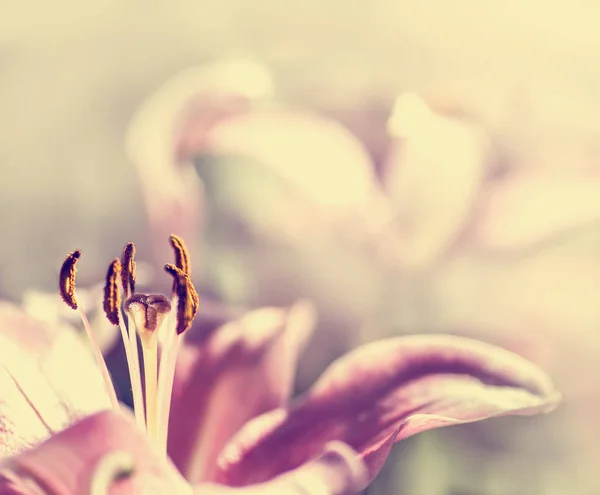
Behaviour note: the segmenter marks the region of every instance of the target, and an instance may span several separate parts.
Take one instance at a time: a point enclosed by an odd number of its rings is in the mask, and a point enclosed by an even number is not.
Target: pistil
[[[125,302],[125,310],[130,317],[130,324],[132,323],[140,337],[142,347],[144,362],[145,391],[146,405],[146,426],[148,435],[151,442],[156,445],[158,437],[157,422],[157,387],[158,373],[157,350],[158,343],[157,332],[165,317],[171,309],[171,305],[165,296],[157,295],[134,294]],[[130,326],[130,333],[134,330]]]

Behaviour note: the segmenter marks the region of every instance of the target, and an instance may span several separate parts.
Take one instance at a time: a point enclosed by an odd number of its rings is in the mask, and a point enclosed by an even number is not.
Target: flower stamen
[[[120,327],[122,337],[128,363],[136,421],[139,427],[144,431],[146,427],[145,414],[145,409],[142,390],[140,361],[139,357],[137,337],[137,331],[129,327],[128,331],[122,323]],[[136,264],[134,259],[135,253],[135,246],[133,242],[129,242],[125,246],[122,257],[122,267],[121,278],[123,294],[123,299],[126,300],[129,294],[133,294],[135,290],[136,270]]]
[[[95,339],[91,326],[83,309],[77,305],[75,294],[75,286],[76,264],[82,252],[77,250],[68,254],[60,270],[59,283],[59,289],[64,302],[73,309],[78,310],[81,319],[91,345],[91,349],[104,381],[105,388],[111,402],[113,409],[118,410],[119,405],[115,390],[105,361],[98,345]]]
[[[161,356],[158,387],[158,447],[166,456],[168,435],[168,429],[172,391],[176,362],[183,333],[190,326],[199,306],[198,295],[191,281],[188,251],[182,239],[175,235],[171,235],[170,242],[175,254],[175,265],[165,265],[165,270],[174,277],[172,305],[178,308],[174,319],[169,318]]]
[[[127,277],[126,281],[128,286],[129,277],[119,259],[115,258],[109,266],[106,277],[103,306],[107,318],[112,325],[119,326],[123,342],[128,368],[134,404],[134,412],[138,426],[144,431],[145,427],[143,400],[139,367],[139,359],[137,353],[137,342],[136,344],[135,355],[132,355],[131,344],[125,325],[121,309],[121,298],[118,283],[119,275],[122,275],[121,279],[123,280]],[[127,264],[131,269],[132,261],[130,256]]]

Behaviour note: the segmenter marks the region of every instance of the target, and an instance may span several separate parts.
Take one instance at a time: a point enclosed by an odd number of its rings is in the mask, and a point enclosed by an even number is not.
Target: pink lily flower
[[[381,182],[365,146],[339,122],[306,110],[275,105],[268,99],[273,93],[273,82],[265,69],[246,61],[214,63],[176,75],[146,101],[131,123],[127,145],[133,163],[138,169],[144,192],[153,197],[162,189],[162,210],[156,213],[156,202],[147,210],[153,230],[161,231],[170,221],[165,212],[173,211],[180,202],[201,210],[178,217],[187,219],[184,233],[195,232],[204,221],[203,186],[191,163],[196,155],[206,153],[218,156],[240,156],[275,175],[290,187],[273,207],[262,188],[259,207],[252,201],[235,203],[241,218],[265,235],[277,236],[303,246],[310,241],[302,238],[308,224],[317,240],[322,229],[331,235],[332,223],[358,235],[373,235],[370,242],[382,244],[398,265],[411,269],[424,269],[448,253],[471,249],[500,253],[520,250],[600,220],[599,183],[595,168],[570,165],[571,154],[551,154],[552,159],[566,161],[558,166],[513,168],[500,178],[494,173],[491,141],[481,128],[465,119],[437,112],[416,94],[401,94],[389,114],[387,142]],[[285,216],[271,211],[285,203]],[[237,178],[245,177],[244,168],[238,168]],[[260,209],[271,210],[267,219]],[[162,187],[166,181],[173,187]]]
[[[0,445],[4,457],[0,464],[0,495],[139,493],[229,493],[228,487],[245,487],[246,493],[356,493],[376,476],[395,442],[428,429],[508,415],[532,415],[552,410],[560,398],[548,377],[535,365],[502,349],[464,338],[439,335],[392,338],[363,346],[332,364],[307,394],[289,403],[297,358],[313,329],[314,312],[309,304],[301,301],[288,309],[262,308],[195,336],[187,331],[199,306],[190,277],[189,257],[181,239],[172,235],[177,264],[164,267],[174,278],[173,302],[162,296],[135,293],[134,245],[128,243],[122,262],[110,263],[103,304],[110,320],[122,327],[134,395],[135,422],[124,417],[85,316],[81,313],[95,352],[97,367],[92,366],[74,336],[40,324],[7,303],[2,303],[2,362],[3,398],[0,402]],[[61,272],[61,293],[66,303],[77,309],[75,294],[75,264],[80,255],[76,252],[69,254]],[[138,337],[142,343],[145,383],[143,391],[138,364],[131,356]],[[160,359],[157,353],[159,339],[163,344]],[[119,266],[123,285],[118,287]],[[135,400],[139,391],[144,400]]]

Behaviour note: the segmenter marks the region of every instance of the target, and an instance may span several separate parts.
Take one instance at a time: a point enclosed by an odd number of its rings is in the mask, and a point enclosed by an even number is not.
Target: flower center
[[[188,252],[182,239],[172,234],[169,240],[175,254],[175,264],[166,264],[163,269],[174,278],[172,300],[163,295],[135,293],[136,268],[134,244],[130,242],[125,247],[122,258],[114,258],[107,271],[103,307],[109,321],[120,328],[129,370],[136,421],[139,427],[146,431],[151,442],[166,456],[168,425],[175,365],[183,333],[190,327],[198,309],[198,296],[190,277],[190,266]],[[78,306],[75,296],[75,284],[76,264],[82,252],[74,251],[68,255],[61,268],[59,282],[60,294],[67,305],[79,311],[83,324],[92,346],[92,350],[103,376],[107,392],[115,409],[120,408],[108,370],[84,311]],[[143,354],[145,387],[143,394],[137,340],[139,335]],[[161,335],[162,352],[159,364],[158,359],[159,331]],[[171,308],[176,308],[175,312],[171,314]]]

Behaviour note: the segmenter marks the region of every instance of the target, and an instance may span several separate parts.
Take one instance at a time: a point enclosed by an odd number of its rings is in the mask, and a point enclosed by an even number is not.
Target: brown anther
[[[146,294],[133,294],[125,303],[124,308],[127,313],[133,318],[137,328],[141,333],[153,332],[158,329],[163,320],[165,315],[169,313],[171,309],[171,305],[169,301],[164,295],[156,294],[144,295]]]
[[[126,297],[130,294],[135,294],[136,269],[136,264],[134,260],[135,252],[135,246],[133,242],[130,242],[125,246],[122,258],[122,265],[121,280],[123,291]]]
[[[188,251],[182,238],[174,234],[171,234],[169,241],[174,251],[175,257],[175,266],[187,275],[189,276],[191,270]]]
[[[119,325],[120,294],[118,288],[118,280],[122,267],[119,259],[115,258],[109,266],[106,277],[106,281],[104,289],[104,296],[103,307],[109,321],[114,325]]]
[[[81,251],[77,250],[68,254],[61,268],[59,278],[59,289],[61,297],[66,304],[73,309],[77,309],[78,307],[75,297],[75,286],[76,264],[81,254]]]
[[[173,276],[174,280],[176,294],[178,299],[177,318],[176,332],[180,334],[187,330],[191,325],[199,309],[199,296],[189,276],[179,268],[171,264],[166,264],[164,268],[166,272]]]

